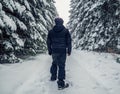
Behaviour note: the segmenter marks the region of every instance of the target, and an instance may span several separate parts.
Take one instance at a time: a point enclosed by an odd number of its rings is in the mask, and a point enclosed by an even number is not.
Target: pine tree
[[[19,62],[19,58],[23,58],[23,56],[26,56],[35,55],[38,53],[45,52],[46,50],[46,37],[47,33],[52,27],[54,23],[54,19],[57,15],[56,9],[54,5],[54,1],[52,0],[0,0],[0,63],[12,63]]]
[[[78,48],[88,50],[107,52],[111,51],[116,53],[120,53],[120,16],[120,1],[118,0],[77,0],[77,1],[74,6],[71,6],[71,13],[70,20],[68,24],[69,28],[70,26],[70,31],[72,32],[73,42],[74,48]],[[76,10],[78,11],[73,11]],[[74,2],[70,2],[72,3]],[[72,5],[74,4],[70,4]]]

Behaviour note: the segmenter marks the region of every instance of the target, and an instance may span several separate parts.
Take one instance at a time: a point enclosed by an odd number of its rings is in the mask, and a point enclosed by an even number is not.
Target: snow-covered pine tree
[[[71,33],[76,29],[73,27],[76,27],[77,23],[76,19],[77,21],[77,17],[79,13],[79,12],[76,6],[76,3],[80,2],[77,0],[71,0],[70,6],[71,10],[69,12],[71,13],[69,23],[66,25],[69,26],[69,31],[70,29]],[[73,13],[74,13],[74,14],[73,15]],[[74,22],[74,23],[73,24],[73,22]]]
[[[85,49],[85,50],[102,51],[107,52],[111,51],[116,53],[120,53],[120,16],[120,0],[71,0],[71,8],[70,13],[71,13],[70,17],[70,21],[69,21],[68,25],[70,29],[71,34],[72,32],[73,44],[74,48]]]
[[[19,62],[19,58],[22,58],[23,56],[34,55],[40,52],[44,52],[46,49],[46,37],[48,30],[50,30],[52,28],[54,21],[54,19],[57,15],[56,9],[54,5],[54,1],[52,0],[0,0],[0,63],[10,63]]]

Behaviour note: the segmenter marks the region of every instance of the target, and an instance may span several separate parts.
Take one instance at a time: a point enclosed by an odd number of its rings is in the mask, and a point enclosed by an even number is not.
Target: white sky
[[[59,15],[59,17],[63,18],[64,22],[65,25],[68,21],[69,19],[69,14],[70,6],[69,8],[70,2],[70,0],[55,0],[56,3],[55,4],[56,7]]]

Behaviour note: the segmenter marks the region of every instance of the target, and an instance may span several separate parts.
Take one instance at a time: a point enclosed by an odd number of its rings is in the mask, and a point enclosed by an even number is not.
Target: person
[[[47,43],[48,51],[49,55],[52,55],[52,59],[53,59],[52,65],[50,69],[51,76],[50,80],[53,81],[57,80],[57,78],[58,78],[57,85],[58,83],[58,88],[63,88],[67,86],[68,84],[69,83],[65,83],[65,64],[67,55],[67,53],[69,57],[71,54],[71,47],[72,49],[71,45],[72,47],[71,42],[71,36],[68,29],[67,30],[63,24],[64,22],[62,18],[55,18],[55,25],[52,30],[51,29],[48,33],[47,39]],[[58,76],[57,75],[58,73]]]

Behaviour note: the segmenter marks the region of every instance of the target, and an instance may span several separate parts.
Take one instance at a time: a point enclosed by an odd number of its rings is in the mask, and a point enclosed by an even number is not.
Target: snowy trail
[[[108,94],[108,92],[104,87],[100,86],[92,76],[88,74],[86,70],[80,66],[79,61],[76,61],[74,56],[71,56],[66,63],[69,63],[65,65],[67,65],[67,70],[66,68],[67,74],[67,78],[68,80],[66,81],[70,83],[70,88],[67,89],[62,91],[62,92],[57,90],[57,86],[56,82],[50,82],[49,79],[50,78],[49,71],[48,62],[51,61],[50,58],[46,58],[44,61],[43,59],[44,67],[42,63],[42,67],[43,66],[40,70],[40,67],[39,69],[40,63],[36,65],[36,71],[32,74],[30,78],[19,87],[17,89],[14,94],[41,94],[39,93],[46,94],[59,94],[63,93],[68,94],[80,94],[78,93],[87,94],[90,92],[93,94]]]
[[[36,57],[32,57],[30,58],[31,60],[26,61],[22,63],[16,64],[11,65],[7,64],[5,66],[1,65],[0,68],[1,68],[0,73],[0,94],[25,94],[21,92],[23,92],[27,89],[29,89],[30,91],[30,89],[33,85],[32,81],[33,82],[35,82],[37,79],[37,77],[41,77],[45,75],[41,73],[47,72],[49,71],[47,67],[52,62],[48,61],[47,60],[48,57],[49,59],[51,58],[45,55],[40,55]],[[41,84],[39,81],[38,84]],[[45,57],[47,58],[44,58]]]
[[[119,94],[119,88],[117,88],[118,92],[111,93],[109,89],[103,85],[103,83],[93,75],[91,75],[89,71],[88,71],[83,63],[86,63],[91,60],[92,62],[96,62],[96,60],[94,61],[94,59],[98,56],[91,54],[93,55],[86,53],[88,54],[83,54],[84,52],[78,54],[78,52],[74,52],[71,56],[67,58],[66,67],[66,83],[67,81],[70,85],[70,87],[65,89],[66,90],[58,90],[56,81],[54,82],[49,81],[50,77],[49,69],[50,69],[51,64],[52,60],[50,56],[44,54],[36,56],[37,57],[31,58],[31,59],[20,64],[8,65],[10,64],[3,66],[5,65],[0,65],[0,76],[1,74],[0,83],[0,94]],[[91,57],[84,58],[89,55]],[[9,85],[6,84],[9,83]],[[97,60],[99,61],[98,58]],[[118,76],[119,78],[119,75]]]
[[[35,70],[32,71],[34,71],[32,75],[31,73],[31,76],[26,80],[28,81],[25,81],[22,85],[18,87],[14,94],[34,94],[32,93],[37,94],[41,94],[39,93],[43,92],[43,94],[45,94],[45,90],[46,92],[45,87],[45,86],[44,82],[48,80],[50,78],[49,75],[49,66],[48,66],[51,62],[50,61],[50,57],[43,55],[41,55],[37,57],[36,58],[34,62],[36,67],[35,66]],[[45,57],[47,58],[44,58]]]
[[[69,68],[70,69],[68,74],[70,78],[69,79],[71,82],[72,80],[73,85],[70,90],[68,94],[70,93],[73,94],[109,94],[109,93],[106,89],[105,87],[101,86],[99,82],[97,82],[97,81],[94,77],[90,75],[86,69],[81,66],[81,65],[83,63],[84,62],[83,61],[84,60],[78,61],[78,59],[76,59],[76,55],[72,54],[74,55],[68,60],[69,64],[68,66]]]

